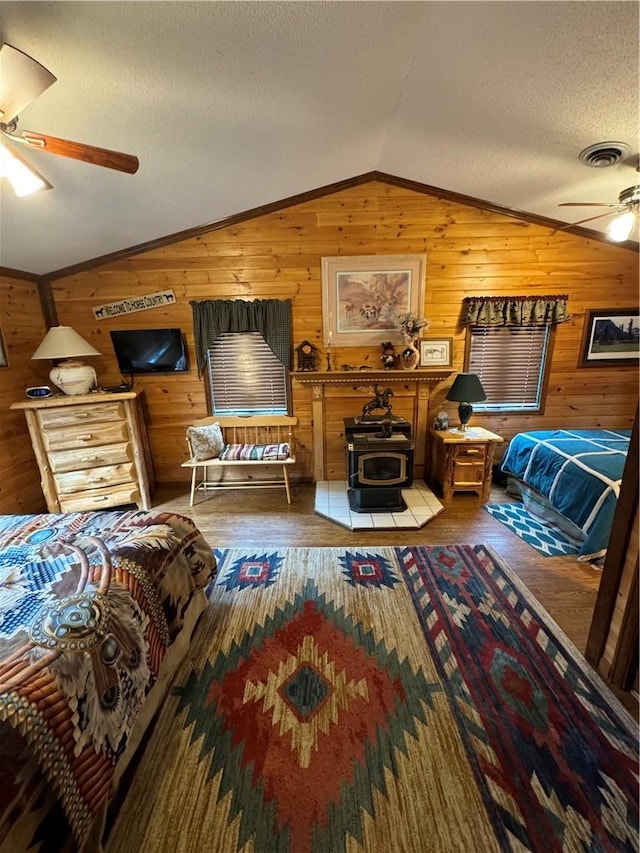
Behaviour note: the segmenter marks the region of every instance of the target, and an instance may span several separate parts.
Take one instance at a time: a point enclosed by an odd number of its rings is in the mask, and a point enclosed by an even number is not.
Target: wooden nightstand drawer
[[[466,487],[475,488],[479,485],[482,486],[484,479],[484,462],[478,463],[480,464],[460,461],[460,455],[454,463],[453,470],[453,489]]]
[[[479,459],[483,460],[486,454],[486,446],[469,444],[465,445],[461,444],[452,446],[452,454],[458,459],[464,458],[475,459]]]

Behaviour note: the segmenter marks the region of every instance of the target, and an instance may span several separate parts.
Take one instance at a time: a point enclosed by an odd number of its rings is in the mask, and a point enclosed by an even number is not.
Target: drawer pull
[[[90,434],[82,435],[78,436],[78,441],[88,441],[92,439],[93,435],[89,433]]]

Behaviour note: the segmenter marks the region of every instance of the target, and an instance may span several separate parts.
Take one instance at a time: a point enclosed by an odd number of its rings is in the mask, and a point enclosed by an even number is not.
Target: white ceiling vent
[[[618,163],[630,153],[630,147],[624,143],[620,142],[601,142],[589,146],[579,153],[579,160],[584,164],[591,167],[602,168],[612,166]]]

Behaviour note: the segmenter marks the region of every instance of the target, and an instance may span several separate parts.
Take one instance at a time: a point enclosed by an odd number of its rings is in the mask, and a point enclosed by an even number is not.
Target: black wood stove
[[[375,419],[363,418],[344,418],[348,471],[348,496],[351,509],[356,512],[400,512],[406,510],[406,504],[402,496],[402,488],[411,487],[413,480],[413,460],[415,443],[409,422],[397,417]]]

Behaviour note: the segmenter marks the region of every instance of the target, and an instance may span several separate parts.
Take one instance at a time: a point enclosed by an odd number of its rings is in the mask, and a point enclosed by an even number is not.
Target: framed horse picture
[[[420,351],[420,363],[421,367],[452,367],[452,359],[453,337],[446,337],[444,338],[424,338],[419,341]]]

